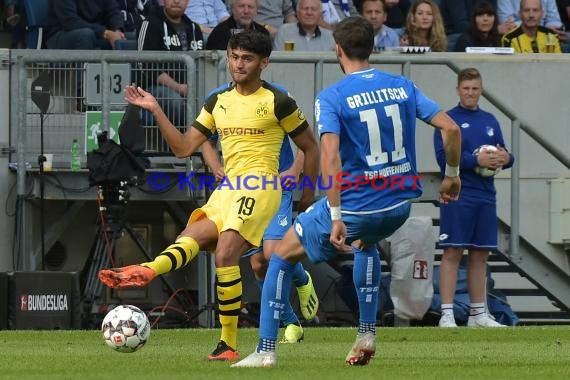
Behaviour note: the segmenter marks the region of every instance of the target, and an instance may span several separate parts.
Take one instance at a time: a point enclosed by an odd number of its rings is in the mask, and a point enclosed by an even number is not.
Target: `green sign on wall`
[[[98,148],[97,136],[103,132],[102,125],[102,111],[87,111],[86,114],[85,147],[85,152],[90,152]],[[110,121],[108,137],[118,143],[119,143],[119,135],[118,130],[125,111],[110,111]]]

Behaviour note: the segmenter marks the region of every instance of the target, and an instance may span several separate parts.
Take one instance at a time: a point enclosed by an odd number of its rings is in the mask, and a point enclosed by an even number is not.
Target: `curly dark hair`
[[[263,58],[269,57],[272,51],[272,43],[269,35],[253,30],[246,30],[232,35],[228,43],[228,49],[240,49],[257,54]]]

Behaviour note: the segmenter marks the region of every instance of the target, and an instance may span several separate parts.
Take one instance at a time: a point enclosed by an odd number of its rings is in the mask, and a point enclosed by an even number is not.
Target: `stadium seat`
[[[137,40],[127,39],[125,40],[119,40],[115,41],[115,50],[137,50],[138,47]]]
[[[29,49],[40,49],[45,47],[45,41],[43,41],[43,26],[48,14],[48,0],[22,0],[25,10],[27,19],[28,39],[27,44]]]

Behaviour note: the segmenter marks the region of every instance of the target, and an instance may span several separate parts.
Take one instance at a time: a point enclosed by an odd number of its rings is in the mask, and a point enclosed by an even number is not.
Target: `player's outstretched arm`
[[[308,177],[311,181],[311,183],[316,185],[319,167],[319,149],[312,130],[311,128],[307,128],[302,132],[293,138],[294,142],[304,154],[303,169],[304,176]],[[314,198],[314,188],[312,189],[308,186],[304,186],[303,192],[299,207],[301,209],[308,207],[312,202]]]
[[[129,103],[145,109],[151,112],[155,119],[160,129],[162,135],[175,155],[180,158],[187,157],[194,153],[201,144],[206,140],[206,136],[194,128],[189,128],[184,135],[173,125],[165,114],[153,95],[145,91],[140,87],[130,86],[126,86],[125,91],[125,98]]]
[[[432,119],[430,123],[435,127],[441,129],[443,144],[446,156],[446,163],[445,176],[440,187],[440,201],[444,203],[458,199],[461,187],[461,182],[459,176],[459,169],[461,154],[461,131],[455,122],[444,112],[440,110]]]

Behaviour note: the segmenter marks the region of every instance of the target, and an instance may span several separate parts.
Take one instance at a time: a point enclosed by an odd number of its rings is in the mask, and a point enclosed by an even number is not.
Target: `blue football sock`
[[[308,276],[301,262],[297,262],[294,266],[292,274],[292,280],[296,287],[302,286],[307,284],[309,280]]]
[[[262,292],[261,303],[261,309],[258,350],[262,348],[267,351],[267,347],[271,348],[271,342],[276,342],[279,329],[280,319],[285,309],[285,305],[289,303],[289,299],[291,284],[291,275],[294,265],[287,262],[275,254],[273,254],[270,260]]]
[[[283,313],[281,317],[281,322],[282,322],[284,326],[286,326],[292,323],[299,323],[299,320],[292,307],[290,300],[288,300],[283,311]],[[256,282],[261,291],[263,289],[264,281],[264,280],[257,279]],[[306,276],[306,274],[303,269],[303,272]]]
[[[353,247],[354,257],[353,280],[358,299],[360,313],[359,324],[359,333],[371,332],[375,333],[375,328],[378,305],[381,270],[381,265],[378,251],[374,244],[362,250]]]

